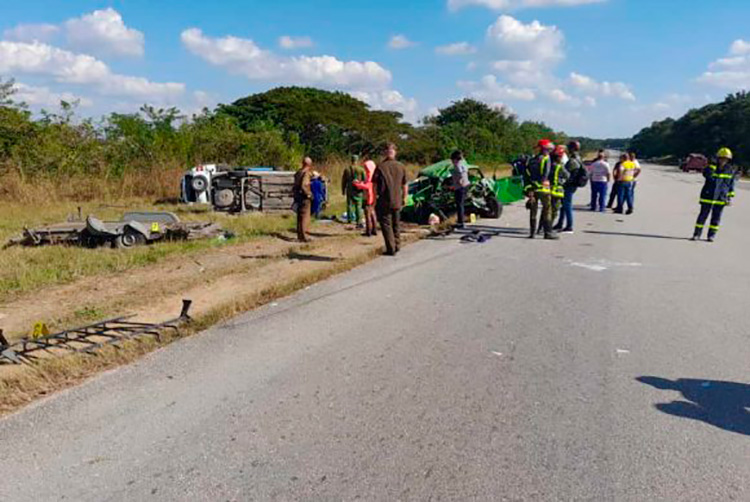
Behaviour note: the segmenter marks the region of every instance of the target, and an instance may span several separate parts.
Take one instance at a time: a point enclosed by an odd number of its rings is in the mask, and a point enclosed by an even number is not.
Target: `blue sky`
[[[152,0],[90,1],[28,0],[24,2],[4,2],[0,24],[0,76],[18,80],[18,95],[36,109],[54,109],[58,99],[80,99],[80,113],[93,116],[114,111],[132,111],[145,102],[161,106],[173,105],[190,112],[284,84],[309,85],[349,92],[377,108],[396,109],[413,121],[462,97],[471,96],[496,106],[504,106],[523,119],[540,119],[567,133],[594,136],[630,136],[654,120],[681,115],[687,109],[724,98],[724,94],[750,86],[750,31],[741,20],[750,16],[750,1],[610,0],[350,0],[202,1]]]

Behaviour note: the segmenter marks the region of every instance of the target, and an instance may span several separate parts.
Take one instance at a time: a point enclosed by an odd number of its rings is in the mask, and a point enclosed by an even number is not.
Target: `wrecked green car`
[[[454,194],[451,188],[452,181],[451,177],[452,163],[449,159],[425,168],[419,172],[418,178],[409,184],[409,193],[407,202],[402,212],[402,219],[409,222],[423,224],[427,223],[431,214],[435,214],[443,221],[456,212]],[[523,199],[523,182],[521,176],[515,176],[498,179],[485,177],[480,168],[473,165],[468,165],[471,185],[468,190],[465,205],[466,214],[475,214],[480,217],[494,219],[500,218],[504,204],[508,204]]]

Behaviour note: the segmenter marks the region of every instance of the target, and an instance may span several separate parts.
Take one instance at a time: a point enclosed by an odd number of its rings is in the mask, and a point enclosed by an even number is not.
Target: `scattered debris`
[[[501,357],[504,355],[500,352],[493,351],[490,353],[496,356]]]
[[[94,354],[97,350],[109,345],[115,346],[124,341],[146,336],[152,336],[160,340],[160,333],[168,328],[177,332],[180,324],[190,321],[189,310],[192,303],[191,300],[184,300],[179,317],[163,323],[147,323],[131,321],[134,316],[125,316],[106,320],[93,324],[33,338],[25,338],[10,344],[0,329],[0,364],[21,364],[31,362],[39,358],[39,354],[58,354],[68,352],[80,352]]]
[[[94,248],[107,245],[117,248],[128,248],[153,242],[162,241],[209,239],[221,237],[225,239],[233,237],[231,233],[225,232],[218,224],[210,222],[182,222],[173,212],[126,212],[119,221],[102,221],[91,215],[84,221],[74,221],[50,225],[33,229],[25,228],[22,237],[10,240],[4,247],[6,248],[15,245],[34,247],[48,245],[76,245],[89,248]]]
[[[630,354],[630,351],[625,349],[617,349],[616,351],[618,355],[625,355]]]

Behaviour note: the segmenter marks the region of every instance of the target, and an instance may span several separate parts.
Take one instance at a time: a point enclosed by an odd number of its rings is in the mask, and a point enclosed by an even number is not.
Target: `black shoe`
[[[573,234],[574,232],[573,228],[566,228],[561,231],[561,232],[565,234]]]
[[[623,214],[623,211],[621,210],[614,210],[613,212],[616,214]]]
[[[554,233],[548,233],[550,234],[545,234],[544,239],[547,240],[559,240],[560,238],[558,234]]]
[[[715,237],[713,236],[708,236],[707,241],[708,242],[713,243],[715,239]]]
[[[690,238],[690,241],[696,241],[700,240],[700,235],[695,235]]]
[[[553,227],[553,229],[554,231],[559,232],[563,230],[563,229],[562,225],[557,225]]]
[[[531,233],[528,237],[528,239],[535,239],[536,235],[536,233]]]
[[[634,211],[633,210],[629,210],[625,213],[628,215],[634,214],[633,213]]]

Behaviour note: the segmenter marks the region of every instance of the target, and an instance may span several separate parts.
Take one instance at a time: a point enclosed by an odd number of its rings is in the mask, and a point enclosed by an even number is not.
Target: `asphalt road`
[[[131,366],[107,373],[77,388],[52,397],[0,422],[0,499],[15,501],[72,500],[468,500],[717,501],[750,499],[750,341],[748,334],[750,196],[741,189],[716,243],[690,242],[701,178],[647,165],[636,195],[636,213],[630,217],[577,211],[577,233],[558,242],[526,239],[524,208],[510,207],[500,224],[504,233],[483,244],[461,244],[455,237],[417,243],[392,260],[385,258],[157,352]],[[579,193],[577,203],[587,202],[588,188]]]

